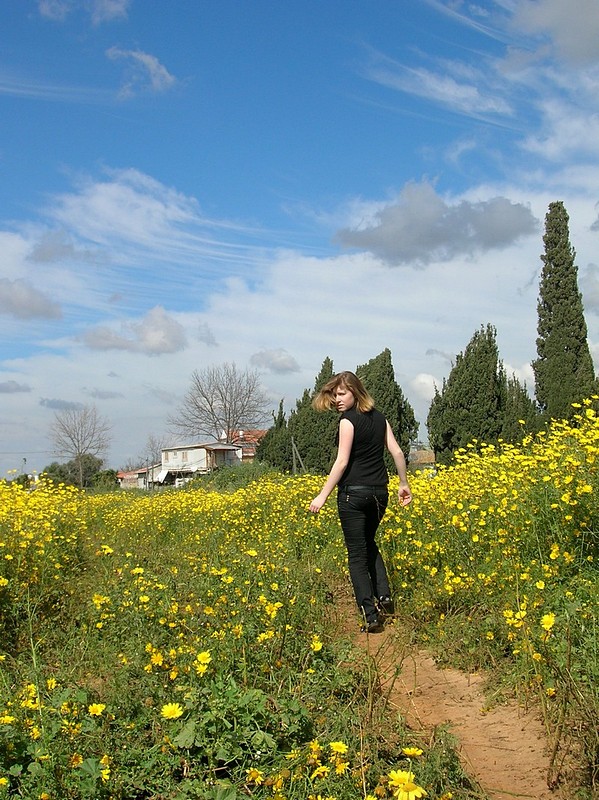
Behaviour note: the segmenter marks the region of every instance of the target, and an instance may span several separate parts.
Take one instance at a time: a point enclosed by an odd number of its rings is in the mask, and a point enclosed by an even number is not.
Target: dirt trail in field
[[[547,784],[549,762],[549,746],[542,720],[534,711],[528,711],[513,702],[486,710],[483,689],[484,675],[466,674],[456,670],[439,668],[426,652],[414,650],[407,645],[398,619],[388,622],[381,633],[369,635],[357,632],[356,613],[349,601],[340,612],[357,646],[368,652],[377,665],[381,692],[391,706],[401,713],[410,729],[426,732],[445,724],[459,743],[458,752],[464,768],[470,777],[491,800],[510,800],[530,798],[537,800],[563,800],[568,796],[562,791],[550,791]]]

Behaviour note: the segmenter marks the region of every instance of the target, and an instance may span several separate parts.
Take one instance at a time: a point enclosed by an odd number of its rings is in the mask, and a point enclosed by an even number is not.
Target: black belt
[[[339,490],[343,493],[348,493],[358,491],[381,492],[387,492],[388,490],[387,485],[344,485],[339,487]]]

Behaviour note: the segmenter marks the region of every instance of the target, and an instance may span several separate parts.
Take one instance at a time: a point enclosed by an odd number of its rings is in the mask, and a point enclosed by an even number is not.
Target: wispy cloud
[[[56,411],[71,410],[80,410],[84,408],[84,404],[77,402],[54,398],[42,398],[39,402],[40,406]]]
[[[124,99],[132,96],[139,92],[150,91],[157,93],[163,92],[173,88],[177,81],[159,61],[156,57],[139,50],[126,50],[116,47],[112,47],[106,51],[107,57],[112,60],[123,60],[127,62],[129,68],[123,85],[119,93],[120,97]]]
[[[110,390],[104,390],[97,388],[88,389],[85,386],[82,390],[84,393],[94,399],[103,400],[122,399],[125,395],[121,392]]]
[[[26,77],[7,74],[2,74],[0,78],[0,94],[9,96],[65,103],[88,104],[94,103],[99,104],[114,103],[113,94],[106,90],[97,88],[47,83]]]
[[[87,0],[83,2],[79,0],[38,0],[38,8],[41,15],[46,18],[62,23],[72,11],[82,8],[89,12],[92,21],[95,25],[126,17],[131,0]]]
[[[443,106],[457,113],[480,118],[486,115],[510,116],[513,112],[511,105],[496,89],[493,90],[480,70],[473,67],[466,68],[463,63],[445,60],[439,63],[437,70],[420,66],[410,66],[403,64],[380,53],[376,53],[366,71],[367,78],[392,89],[412,94]]]
[[[5,394],[26,393],[31,392],[31,388],[29,385],[20,383],[14,380],[10,380],[6,381],[0,382],[0,393]]]

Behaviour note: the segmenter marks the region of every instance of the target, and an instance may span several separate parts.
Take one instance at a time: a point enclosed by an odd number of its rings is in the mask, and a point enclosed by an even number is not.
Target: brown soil
[[[547,777],[550,764],[548,739],[540,715],[513,702],[488,708],[484,693],[485,675],[467,674],[457,670],[440,668],[426,651],[412,649],[406,642],[406,636],[399,620],[388,621],[382,633],[368,635],[359,632],[353,606],[349,601],[340,611],[343,618],[342,626],[351,635],[357,646],[367,652],[376,664],[382,694],[390,705],[400,713],[410,728],[421,732],[432,732],[436,726],[445,725],[458,742],[458,752],[464,769],[483,794],[494,800],[513,800],[517,798],[531,798],[535,800],[564,800],[568,796],[563,789],[553,791],[548,788]]]

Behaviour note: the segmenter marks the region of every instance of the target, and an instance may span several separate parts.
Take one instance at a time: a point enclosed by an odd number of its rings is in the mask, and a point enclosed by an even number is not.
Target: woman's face
[[[337,410],[343,412],[352,408],[355,404],[356,400],[354,395],[345,385],[341,384],[334,390],[333,395]]]

